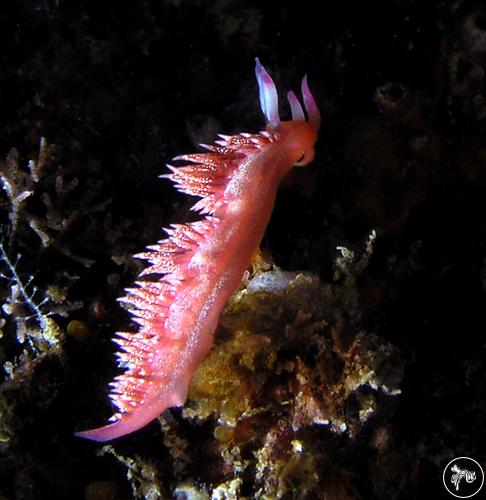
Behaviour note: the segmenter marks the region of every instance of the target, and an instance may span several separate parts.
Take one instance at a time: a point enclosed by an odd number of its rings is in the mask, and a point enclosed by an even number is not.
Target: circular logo
[[[470,498],[477,494],[482,488],[484,481],[484,473],[479,463],[475,460],[468,457],[457,457],[448,463],[444,469],[443,476],[444,486],[450,494],[457,498]]]

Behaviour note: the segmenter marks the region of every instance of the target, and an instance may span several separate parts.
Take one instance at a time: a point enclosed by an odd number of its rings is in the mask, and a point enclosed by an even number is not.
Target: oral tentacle
[[[291,91],[287,93],[287,97],[290,107],[291,107],[292,117],[293,120],[305,120],[305,116],[301,105],[297,97],[293,91]]]
[[[305,75],[302,81],[301,88],[304,104],[308,116],[308,120],[312,127],[317,131],[320,126],[321,118],[319,110],[316,102],[309,88],[307,80],[307,75]]]

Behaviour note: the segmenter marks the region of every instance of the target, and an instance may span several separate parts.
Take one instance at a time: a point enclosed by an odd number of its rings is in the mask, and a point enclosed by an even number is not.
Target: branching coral
[[[19,155],[16,149],[12,149],[4,162],[0,164],[0,180],[9,200],[9,217],[11,225],[9,239],[9,247],[13,246],[21,228],[24,232],[28,226],[37,235],[42,250],[53,249],[87,267],[91,266],[95,261],[78,254],[73,248],[73,243],[66,244],[66,236],[80,220],[89,225],[89,217],[104,210],[112,200],[108,198],[98,201],[101,184],[99,179],[88,177],[86,189],[80,189],[80,179],[60,163],[60,153],[56,145],[49,145],[45,138],[41,138],[38,157],[29,161],[27,170],[19,167]],[[28,209],[26,200],[36,198],[36,206]]]
[[[33,194],[33,189],[34,177],[32,167],[29,173],[19,167],[18,152],[16,149],[12,149],[3,163],[0,163],[0,180],[10,203],[9,219],[11,224],[10,237],[10,245],[13,241],[16,234],[20,215],[24,207],[24,203],[27,198]],[[35,176],[38,180],[37,167],[41,163],[30,162],[29,166],[35,166]],[[45,143],[42,139],[41,144],[41,149],[45,147]]]
[[[162,476],[156,465],[139,457],[129,458],[123,456],[116,452],[112,446],[106,445],[100,451],[100,455],[111,454],[120,462],[125,465],[127,472],[127,477],[131,485],[134,498],[141,498],[149,500],[157,500],[163,497],[165,489],[163,483]]]
[[[65,333],[51,316],[53,312],[48,309],[49,298],[45,296],[42,300],[37,300],[38,290],[32,283],[35,277],[31,276],[25,281],[21,278],[18,269],[18,260],[13,263],[9,258],[4,246],[0,242],[0,261],[5,270],[0,276],[7,285],[5,301],[1,308],[7,320],[2,320],[7,327],[11,325],[10,331],[15,331],[16,341],[22,346],[22,350],[19,354],[18,348],[11,348],[12,355],[3,365],[5,380],[0,386],[0,442],[6,448],[15,437],[17,431],[25,422],[20,423],[17,412],[19,401],[23,400],[30,391],[34,380],[34,374],[41,362],[50,356],[60,358],[62,351],[61,344],[65,337]],[[12,344],[12,340],[8,334],[3,340],[8,344]],[[43,403],[48,404],[45,399]]]
[[[20,343],[24,343],[27,337],[33,348],[33,339],[36,338],[40,342],[49,345],[57,343],[62,335],[55,322],[48,317],[50,313],[43,313],[41,308],[49,299],[46,297],[38,303],[34,300],[37,290],[35,286],[30,287],[34,277],[31,275],[25,284],[21,279],[16,268],[17,263],[13,264],[8,257],[2,244],[0,244],[0,257],[7,269],[7,274],[0,274],[0,276],[10,282],[10,294],[2,308],[5,314],[13,317],[16,323],[17,338]],[[31,318],[33,317],[41,331],[28,325]],[[30,313],[22,311],[26,306]]]
[[[69,290],[79,277],[74,271],[46,265],[42,257],[59,252],[70,257],[84,265],[91,265],[93,261],[77,255],[63,239],[74,223],[89,214],[100,211],[109,201],[98,204],[93,203],[96,190],[81,194],[75,193],[78,182],[76,177],[66,174],[67,170],[59,164],[59,149],[50,145],[42,137],[37,157],[29,161],[25,169],[20,166],[18,151],[12,149],[4,162],[0,162],[0,180],[5,194],[4,203],[10,224],[8,235],[0,244],[0,276],[1,326],[0,361],[3,367],[2,382],[0,386],[0,439],[6,446],[17,437],[28,420],[18,418],[23,413],[18,402],[25,400],[36,401],[42,392],[36,384],[36,375],[51,363],[62,363],[64,356],[63,343],[66,334],[54,316],[68,316],[70,312],[83,306],[82,300],[70,300]],[[43,408],[49,405],[48,399],[41,396]]]

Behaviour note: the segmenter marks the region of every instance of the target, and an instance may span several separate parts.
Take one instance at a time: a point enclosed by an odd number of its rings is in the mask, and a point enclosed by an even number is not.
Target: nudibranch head
[[[288,92],[287,97],[292,112],[292,121],[281,121],[278,109],[278,96],[276,87],[271,77],[257,57],[255,71],[259,89],[260,104],[267,123],[267,127],[273,131],[284,131],[293,137],[290,142],[295,152],[295,165],[300,166],[306,165],[314,158],[314,145],[316,141],[321,119],[319,110],[315,100],[309,88],[306,74],[301,82],[301,90],[305,111],[307,115],[307,121],[303,109],[299,100],[293,91]]]

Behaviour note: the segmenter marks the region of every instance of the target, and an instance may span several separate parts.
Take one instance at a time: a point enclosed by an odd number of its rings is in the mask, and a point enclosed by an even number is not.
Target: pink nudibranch
[[[239,283],[261,241],[273,208],[278,185],[282,177],[295,165],[303,166],[312,161],[320,122],[320,113],[304,76],[301,88],[308,121],[294,91],[287,94],[293,120],[281,122],[278,110],[278,95],[272,78],[256,58],[256,71],[261,107],[267,121],[267,130],[255,134],[221,135],[214,145],[201,145],[209,152],[179,156],[173,159],[190,163],[179,167],[167,166],[172,173],[162,176],[171,179],[180,191],[203,198],[191,208],[206,216],[201,221],[173,226],[165,230],[169,236],[136,256],[151,263],[140,275],[163,275],[158,281],[139,280],[135,287],[126,290],[128,296],[118,299],[130,306],[133,319],[140,326],[136,333],[118,332],[115,341],[122,349],[117,354],[120,366],[126,370],[111,383],[111,399],[117,410],[107,426],[76,433],[81,437],[103,442],[134,432],[156,418],[167,408],[184,405],[190,379],[210,350],[221,311]]]

